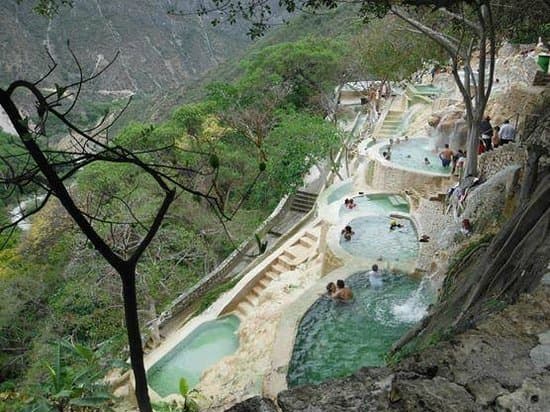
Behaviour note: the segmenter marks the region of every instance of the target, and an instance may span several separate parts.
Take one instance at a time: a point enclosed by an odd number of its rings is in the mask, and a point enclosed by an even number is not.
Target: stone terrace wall
[[[485,180],[489,179],[503,169],[511,165],[518,165],[522,167],[525,165],[527,158],[527,152],[522,146],[516,143],[508,143],[493,150],[480,155],[478,164],[479,176]]]

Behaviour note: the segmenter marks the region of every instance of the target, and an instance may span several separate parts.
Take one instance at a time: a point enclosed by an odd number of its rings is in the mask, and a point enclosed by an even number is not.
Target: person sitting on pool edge
[[[341,233],[346,241],[350,241],[352,237],[355,233],[350,225],[346,225],[344,229],[341,232]]]
[[[336,288],[336,284],[333,282],[329,282],[326,287],[327,294],[330,298],[331,297],[335,294],[337,289]]]
[[[349,300],[353,298],[353,293],[350,288],[345,286],[345,284],[343,280],[339,279],[336,283],[337,288],[336,293],[335,293],[331,296],[336,299],[344,300],[345,301]]]

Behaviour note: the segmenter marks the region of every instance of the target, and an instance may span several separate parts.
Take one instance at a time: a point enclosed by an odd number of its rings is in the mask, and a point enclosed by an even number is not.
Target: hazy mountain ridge
[[[37,79],[47,70],[48,60],[44,47],[48,46],[49,51],[60,65],[51,80],[61,83],[76,80],[77,71],[69,56],[66,44],[68,39],[87,74],[103,66],[120,50],[119,61],[90,86],[94,91],[109,91],[130,90],[134,92],[149,93],[185,84],[226,59],[242,51],[250,42],[246,35],[246,28],[238,23],[233,25],[224,24],[213,27],[207,17],[194,16],[176,17],[169,15],[168,11],[178,5],[170,0],[151,2],[144,0],[111,2],[106,0],[76,0],[73,8],[64,8],[51,20],[31,12],[32,1],[18,4],[16,0],[8,0],[0,3],[0,24],[3,29],[0,34],[0,83],[5,84],[18,78]]]

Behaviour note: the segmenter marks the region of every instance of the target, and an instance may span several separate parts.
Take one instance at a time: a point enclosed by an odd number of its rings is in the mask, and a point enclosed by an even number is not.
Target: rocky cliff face
[[[196,9],[193,2],[130,0],[113,2],[106,0],[75,0],[73,8],[62,8],[59,14],[51,19],[37,15],[31,11],[32,1],[5,0],[0,3],[0,82],[0,86],[18,78],[37,79],[46,71],[49,60],[44,48],[48,49],[60,66],[52,78],[60,84],[76,79],[77,72],[76,65],[67,63],[72,61],[65,42],[69,41],[87,74],[101,67],[120,50],[120,56],[116,64],[107,72],[89,86],[95,91],[118,94],[125,91],[150,93],[160,90],[167,90],[191,81],[205,71],[243,49],[250,42],[246,36],[246,28],[238,23],[234,25],[224,24],[213,27],[207,18],[194,15],[179,17],[171,16],[167,11],[184,3],[190,12]]]

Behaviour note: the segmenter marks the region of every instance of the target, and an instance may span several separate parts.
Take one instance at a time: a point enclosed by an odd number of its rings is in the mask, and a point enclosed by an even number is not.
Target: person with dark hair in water
[[[371,287],[379,287],[383,286],[382,275],[377,264],[373,264],[372,267],[372,271],[368,272],[370,284],[371,284]]]
[[[337,280],[336,284],[337,288],[336,292],[332,296],[336,299],[345,300],[343,301],[349,300],[353,298],[353,294],[350,288],[345,286],[345,285],[344,281],[340,279],[341,280]]]
[[[334,282],[331,282],[326,285],[327,294],[329,297],[333,297],[333,296],[336,292],[336,286]]]
[[[355,233],[350,225],[346,225],[344,229],[341,232],[341,233],[346,241],[350,241],[352,237]]]

